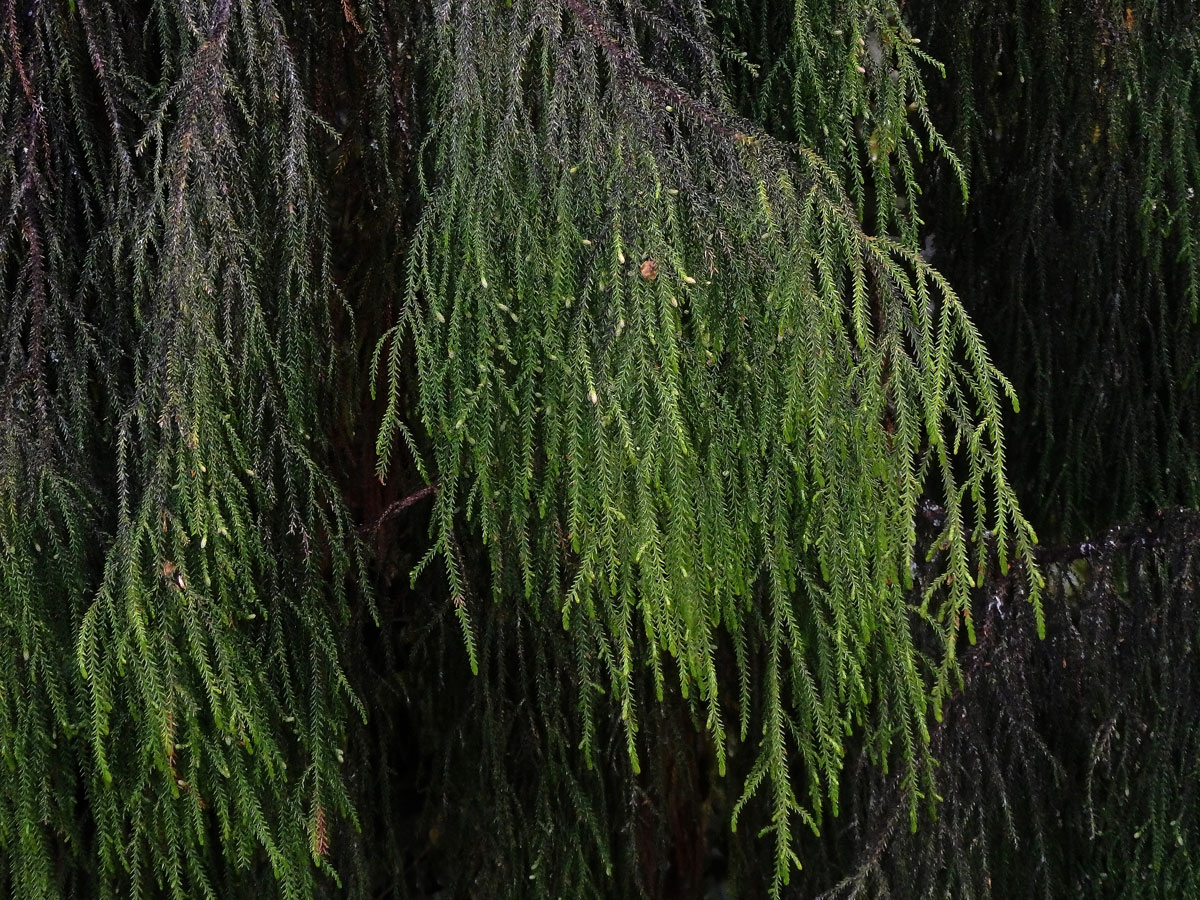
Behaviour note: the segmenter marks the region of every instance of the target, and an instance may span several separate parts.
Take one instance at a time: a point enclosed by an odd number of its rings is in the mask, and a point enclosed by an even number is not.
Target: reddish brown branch
[[[376,533],[384,523],[402,511],[423,499],[436,493],[439,486],[435,483],[424,487],[390,504],[379,516],[374,523],[369,526],[364,525],[360,529],[360,534],[366,535]]]

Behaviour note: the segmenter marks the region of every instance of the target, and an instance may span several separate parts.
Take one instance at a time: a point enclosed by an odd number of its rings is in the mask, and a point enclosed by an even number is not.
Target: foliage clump
[[[1034,538],[1004,475],[1001,406],[1010,391],[950,287],[916,252],[914,235],[867,234],[836,169],[854,164],[772,136],[731,103],[707,19],[695,15],[669,25],[655,9],[569,3],[517,3],[511,8],[441,6],[430,31],[435,101],[423,164],[426,204],[408,256],[408,296],[399,325],[383,348],[392,391],[379,446],[383,466],[404,423],[397,403],[404,340],[414,347],[421,416],[438,485],[431,531],[473,659],[471,583],[456,546],[470,535],[488,546],[492,596],[500,603],[524,602],[572,630],[585,755],[594,749],[594,709],[602,701],[619,709],[635,771],[639,768],[637,669],[650,665],[659,699],[669,679],[695,704],[724,770],[725,709],[736,708],[740,740],[761,732],[757,762],[747,777],[743,801],[760,789],[770,792],[776,890],[790,869],[792,821],[816,826],[825,796],[836,807],[844,737],[862,728],[880,764],[899,757],[914,801],[929,782],[926,715],[950,689],[958,627],[994,541],[1003,568],[1012,553],[1028,558]],[[917,504],[928,489],[946,502],[939,571],[917,610],[937,637],[926,652],[914,644],[910,604]],[[858,78],[827,124],[840,130],[878,99],[864,73],[884,64],[884,48],[849,40],[840,65]],[[845,24],[890,46],[910,40],[901,27],[879,33],[878,11],[862,6]],[[719,675],[715,649],[720,630],[730,634],[737,659],[734,678]],[[911,53],[890,50],[918,91]],[[767,664],[751,669],[748,646],[762,643]],[[807,797],[793,790],[792,756]],[[798,71],[813,49],[793,48]],[[875,169],[877,195],[891,181]]]
[[[351,706],[363,709],[342,670],[339,632],[351,595],[368,596],[341,491],[323,463],[332,370],[331,321],[338,299],[330,278],[328,232],[314,151],[322,128],[305,95],[277,6],[222,3],[33,5],[7,8],[3,75],[4,223],[0,246],[6,350],[2,395],[0,633],[4,647],[0,739],[6,765],[20,774],[0,788],[0,876],[18,898],[62,896],[216,898],[256,866],[285,897],[312,893],[334,821],[353,815],[338,758]]]

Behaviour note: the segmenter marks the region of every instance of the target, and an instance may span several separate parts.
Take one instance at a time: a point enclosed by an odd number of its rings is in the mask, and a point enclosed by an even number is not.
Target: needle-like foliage
[[[5,326],[3,499],[3,746],[5,762],[21,775],[0,788],[0,859],[16,896],[219,897],[262,861],[284,897],[310,894],[335,820],[351,814],[338,760],[349,705],[359,704],[342,671],[337,641],[356,557],[342,496],[322,464],[322,404],[330,394],[332,293],[327,229],[312,148],[322,124],[309,109],[276,6],[220,3],[147,4],[142,10],[101,3],[5,7],[3,305]],[[54,843],[92,864],[62,865]]]
[[[421,414],[437,484],[430,555],[442,558],[473,666],[477,655],[470,608],[481,601],[457,547],[466,539],[487,544],[493,600],[521,604],[572,631],[585,755],[593,753],[596,707],[618,708],[636,772],[640,753],[637,671],[649,666],[659,699],[671,682],[698,709],[723,769],[726,710],[735,709],[740,739],[755,735],[759,752],[742,797],[768,792],[775,844],[774,891],[789,878],[794,824],[817,826],[826,797],[836,812],[844,736],[862,728],[880,764],[899,759],[914,802],[930,785],[927,721],[953,683],[956,637],[993,545],[1004,568],[1011,555],[1028,557],[1034,539],[1004,474],[1002,408],[1010,392],[951,288],[916,252],[911,234],[867,233],[838,171],[860,171],[849,149],[828,160],[807,143],[784,143],[742,115],[730,100],[707,17],[700,8],[668,18],[657,6],[568,3],[444,4],[430,30],[435,109],[421,164],[426,201],[408,258],[408,295],[399,326],[380,345],[391,392],[379,446],[382,467],[407,427],[400,412],[400,356],[408,339],[415,350]],[[880,116],[910,113],[890,96],[886,112],[866,73],[898,59],[916,110],[925,115],[913,51],[881,48],[912,40],[873,6],[861,6],[844,20],[855,39],[832,42],[819,62],[810,44],[791,47],[795,79],[816,65],[846,71],[845,103],[827,113],[829,126],[845,133],[861,109]],[[917,504],[928,490],[946,503],[937,576],[915,611],[910,604]],[[737,649],[736,672],[719,674],[715,648],[724,632]],[[937,635],[926,651],[913,640],[914,620]],[[750,669],[747,645],[767,647],[764,668]],[[871,135],[875,156],[909,144]],[[880,205],[880,224],[893,222],[894,193]],[[917,133],[896,120],[892,130],[911,142]],[[891,181],[875,167],[876,195]]]
[[[824,888],[901,896],[1000,896],[999,867],[1022,867],[1013,895],[1069,896],[1103,876],[1130,896],[1182,896],[1198,881],[1189,843],[1196,833],[1195,522],[1184,514],[1106,533],[1103,545],[1038,551],[1018,493],[1053,532],[1197,495],[1198,59],[1196,2],[805,0],[435,0],[0,0],[0,893],[21,900],[68,898],[587,897],[807,896]],[[1011,372],[1035,410],[1010,456]]]

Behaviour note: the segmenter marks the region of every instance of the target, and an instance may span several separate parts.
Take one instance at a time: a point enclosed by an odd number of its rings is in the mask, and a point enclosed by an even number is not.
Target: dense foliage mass
[[[517,0],[511,3],[242,0],[0,1],[0,335],[0,889],[19,900],[65,897],[703,896],[1181,896],[1198,887],[1196,787],[1200,713],[1195,516],[1153,509],[1200,502],[1200,205],[1200,9],[1186,0],[1144,3],[847,0],[766,4]]]

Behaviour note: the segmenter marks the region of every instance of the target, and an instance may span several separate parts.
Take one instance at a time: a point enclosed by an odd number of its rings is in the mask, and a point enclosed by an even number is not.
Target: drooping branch
[[[823,900],[868,898],[1072,896],[1094,882],[1096,872],[1106,872],[1105,897],[1173,896],[1195,880],[1188,847],[1200,826],[1194,765],[1200,746],[1200,510],[1165,509],[1144,520],[1116,525],[1087,540],[1040,548],[1037,557],[1046,581],[1046,639],[1039,639],[1018,577],[993,575],[975,594],[976,644],[962,652],[962,687],[949,700],[931,738],[939,762],[937,818],[907,834],[900,779],[880,776],[851,760],[863,782],[849,803],[846,831],[821,846],[834,855],[804,883]]]

